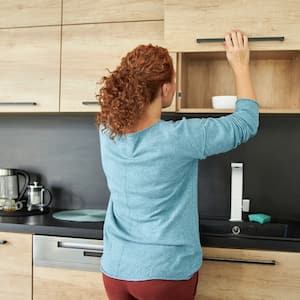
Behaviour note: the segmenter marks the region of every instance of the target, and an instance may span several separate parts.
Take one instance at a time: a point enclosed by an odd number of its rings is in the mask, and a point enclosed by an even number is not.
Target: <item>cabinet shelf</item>
[[[181,97],[177,97],[177,109],[179,112],[192,113],[198,112],[205,113],[229,113],[234,110],[220,109],[213,109],[211,101],[212,96],[219,95],[235,95],[235,85],[233,73],[227,61],[225,51],[221,52],[179,53],[177,64],[177,84]],[[251,73],[261,113],[300,113],[300,51],[252,51],[250,65]]]

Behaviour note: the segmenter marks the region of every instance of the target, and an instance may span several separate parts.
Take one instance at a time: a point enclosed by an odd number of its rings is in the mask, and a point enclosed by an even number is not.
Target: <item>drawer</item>
[[[103,251],[103,241],[90,239],[72,238],[52,236],[33,235],[33,263],[35,266],[71,269],[100,272],[100,261]]]

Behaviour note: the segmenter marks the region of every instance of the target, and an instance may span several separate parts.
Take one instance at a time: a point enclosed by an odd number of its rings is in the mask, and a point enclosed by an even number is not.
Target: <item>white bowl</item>
[[[213,96],[212,99],[212,104],[213,108],[220,109],[228,109],[235,108],[235,104],[237,100],[237,96],[228,96],[222,95],[224,96]]]

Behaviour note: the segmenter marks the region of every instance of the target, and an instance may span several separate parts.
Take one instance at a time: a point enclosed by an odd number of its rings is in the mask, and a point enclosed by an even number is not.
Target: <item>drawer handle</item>
[[[37,105],[37,103],[35,102],[11,102],[7,101],[5,102],[0,102],[0,105]]]
[[[0,244],[6,244],[8,242],[5,240],[0,240]]]
[[[237,263],[255,264],[264,265],[275,265],[278,263],[274,260],[250,260],[244,259],[226,258],[208,257],[203,257],[203,261],[211,261],[220,262]]]
[[[57,243],[57,247],[60,248],[76,249],[87,250],[103,251],[103,245],[97,245],[81,243],[70,242],[66,242],[58,241]]]
[[[101,257],[103,255],[103,251],[99,252],[84,251],[83,254],[84,256],[93,257]]]
[[[284,41],[284,36],[279,36],[275,37],[250,37],[249,36],[248,41]],[[197,43],[210,42],[224,42],[225,40],[225,38],[197,38],[196,41]]]
[[[85,105],[92,105],[99,104],[99,102],[97,101],[82,101],[82,104]]]

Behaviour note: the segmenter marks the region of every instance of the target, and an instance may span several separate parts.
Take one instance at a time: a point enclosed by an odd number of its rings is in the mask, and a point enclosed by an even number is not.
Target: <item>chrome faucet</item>
[[[230,221],[242,221],[242,209],[243,187],[243,163],[231,163],[232,172],[231,183],[231,210]]]

